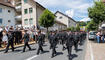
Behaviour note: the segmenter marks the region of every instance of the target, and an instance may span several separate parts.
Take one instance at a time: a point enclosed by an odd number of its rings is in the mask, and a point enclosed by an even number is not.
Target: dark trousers
[[[50,50],[52,47],[51,42],[50,44]]]
[[[62,40],[62,46],[63,46],[62,50],[65,50],[67,48],[64,46],[65,42],[66,41]]]
[[[28,49],[29,48],[30,51],[31,49],[31,48],[29,44],[27,43],[29,42],[25,42],[23,50],[24,53],[27,45]]]
[[[3,47],[1,45],[2,39],[0,39],[0,47]]]
[[[18,42],[18,38],[15,38],[15,46]]]
[[[14,51],[14,47],[13,42],[8,42],[5,52],[8,52],[9,48],[10,45],[13,52]]]
[[[41,50],[42,53],[43,51],[42,45],[39,45],[37,52],[37,54],[39,54]]]
[[[74,42],[74,46],[77,53],[78,47],[78,42]]]
[[[52,56],[53,58],[55,53],[56,55],[56,50],[54,46],[52,49]]]
[[[67,48],[69,60],[71,58],[72,46],[70,46],[68,47]]]

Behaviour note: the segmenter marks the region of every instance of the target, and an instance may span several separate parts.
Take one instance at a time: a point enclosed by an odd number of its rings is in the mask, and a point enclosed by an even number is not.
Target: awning
[[[105,24],[102,24],[101,27],[105,27]]]

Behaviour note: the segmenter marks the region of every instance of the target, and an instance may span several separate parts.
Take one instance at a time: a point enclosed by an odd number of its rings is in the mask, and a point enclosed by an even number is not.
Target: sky
[[[36,1],[42,5],[46,8],[53,12],[54,13],[57,11],[59,11],[69,16],[75,20],[78,21],[89,21],[90,20],[88,16],[88,10],[87,12],[88,7],[94,6],[93,5],[93,0],[34,0]]]

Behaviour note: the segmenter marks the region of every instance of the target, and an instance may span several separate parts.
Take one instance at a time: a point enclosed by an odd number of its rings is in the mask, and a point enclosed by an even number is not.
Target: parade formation
[[[62,51],[67,50],[68,52],[68,56],[69,60],[72,58],[71,55],[72,51],[72,47],[74,47],[75,52],[78,52],[78,47],[79,49],[78,45],[81,45],[79,46],[83,45],[84,40],[85,42],[86,36],[86,32],[72,32],[67,30],[59,31],[50,31],[50,33],[48,35],[40,30],[37,30],[37,33],[35,30],[25,29],[17,28],[15,29],[13,27],[7,28],[9,29],[5,28],[5,29],[0,28],[1,30],[1,35],[0,33],[1,37],[0,35],[1,39],[0,37],[1,41],[3,36],[4,37],[7,36],[7,38],[4,38],[8,41],[4,41],[8,44],[4,45],[6,48],[4,53],[7,53],[9,49],[9,46],[11,46],[12,51],[13,51],[17,50],[13,48],[15,48],[14,45],[14,44],[18,45],[16,44],[21,44],[24,40],[24,44],[23,51],[21,52],[25,52],[26,47],[28,47],[30,51],[32,49],[29,44],[28,44],[30,40],[32,40],[36,42],[37,45],[38,43],[37,53],[35,54],[39,55],[39,54],[44,52],[43,45],[46,43],[44,42],[49,42],[50,46],[49,45],[49,50],[50,50],[52,51],[51,58],[55,57],[57,52],[56,50],[57,46],[57,44],[63,45],[62,46]],[[2,33],[4,33],[5,31],[5,35],[2,35]],[[1,43],[3,42],[2,40]]]

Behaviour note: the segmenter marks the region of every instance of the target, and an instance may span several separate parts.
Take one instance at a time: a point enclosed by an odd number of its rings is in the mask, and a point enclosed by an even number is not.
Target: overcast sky
[[[60,11],[64,13],[65,14],[66,14],[71,17],[75,20],[78,21],[82,21],[80,20],[85,21],[90,20],[88,17],[88,13],[87,8],[92,6],[93,4],[93,0],[34,0],[38,2],[46,8],[48,9],[54,13],[57,11]]]

